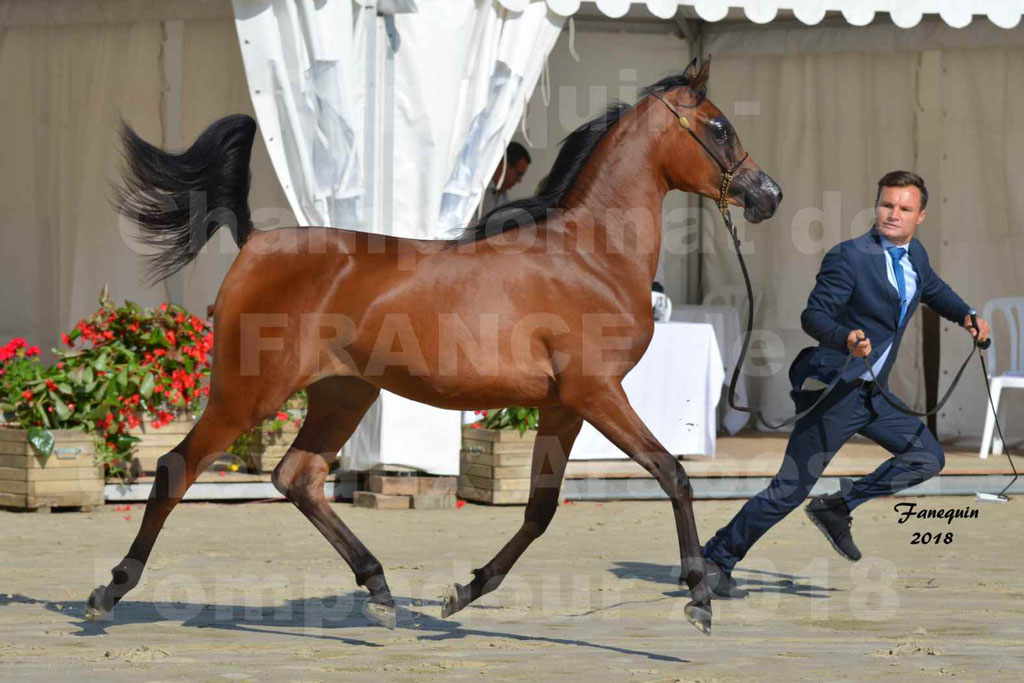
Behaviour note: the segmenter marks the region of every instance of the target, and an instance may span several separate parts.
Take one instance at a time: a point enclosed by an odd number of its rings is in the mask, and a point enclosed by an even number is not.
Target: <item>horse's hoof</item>
[[[365,617],[371,622],[391,630],[395,629],[397,620],[395,608],[393,604],[390,605],[378,602],[373,602],[368,600],[363,604],[362,611]]]
[[[85,612],[85,619],[91,622],[97,621],[109,612],[109,607],[105,607],[105,587],[101,586],[92,591],[87,601]]]
[[[446,618],[461,610],[465,606],[461,601],[459,595],[465,588],[459,584],[455,584],[446,588],[441,596],[442,604],[442,609],[441,614],[442,618]]]
[[[688,620],[705,635],[710,636],[711,632],[712,611],[710,605],[706,607],[698,605],[692,601],[684,607],[684,612]]]

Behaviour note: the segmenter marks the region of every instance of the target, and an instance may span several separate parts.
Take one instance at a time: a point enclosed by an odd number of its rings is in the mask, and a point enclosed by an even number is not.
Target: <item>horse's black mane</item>
[[[459,241],[473,241],[504,232],[515,227],[537,222],[546,216],[549,211],[557,207],[565,194],[574,183],[586,162],[596,149],[603,137],[633,105],[613,101],[605,110],[570,133],[561,143],[562,147],[549,173],[535,195],[513,201],[495,208],[465,229]],[[684,71],[666,77],[640,91],[638,101],[651,94],[663,92],[679,87],[691,85],[691,79]],[[697,93],[698,102],[704,98],[706,92],[702,90]]]

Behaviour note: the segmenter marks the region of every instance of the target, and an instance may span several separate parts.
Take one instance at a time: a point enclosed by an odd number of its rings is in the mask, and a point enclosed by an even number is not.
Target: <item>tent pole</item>
[[[697,202],[696,226],[697,232],[696,249],[686,255],[686,292],[687,303],[699,305],[703,299],[703,266],[704,237],[703,202],[699,198]],[[702,20],[685,18],[680,11],[674,18],[678,31],[678,36],[686,41],[690,57],[687,61],[697,59],[699,63],[703,64],[705,24]]]
[[[375,143],[377,130],[373,123],[376,119],[377,89],[377,75],[376,71],[377,59],[377,9],[374,3],[362,6],[362,11],[369,13],[369,19],[362,22],[364,36],[365,90],[363,119],[363,157],[364,171],[363,175],[364,185],[363,197],[364,205],[364,231],[372,233],[377,232],[376,169]]]

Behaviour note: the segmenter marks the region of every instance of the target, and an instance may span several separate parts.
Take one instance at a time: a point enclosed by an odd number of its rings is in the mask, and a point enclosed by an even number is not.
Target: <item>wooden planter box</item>
[[[103,488],[104,484],[103,467],[95,463],[95,444],[94,437],[80,430],[50,430],[56,439],[52,454],[47,459],[37,455],[27,440],[28,430],[0,428],[0,507],[45,510],[54,507],[77,507],[85,511],[104,503]]]
[[[252,456],[258,463],[259,471],[265,473],[272,473],[278,464],[284,457],[298,433],[298,429],[289,422],[282,430],[282,434],[275,436],[263,436],[261,445],[258,453]]]
[[[191,430],[195,423],[191,416],[177,417],[171,422],[158,429],[152,427],[151,418],[147,417],[143,418],[142,425],[128,433],[142,440],[136,444],[133,460],[138,463],[138,467],[141,473],[150,474],[156,474],[158,459],[179,444]]]
[[[476,429],[465,425],[463,429],[462,449],[460,455],[460,475],[458,481],[458,496],[464,499],[489,504],[526,504],[529,495],[531,464],[536,431],[530,430],[521,435],[517,430],[500,430]]]

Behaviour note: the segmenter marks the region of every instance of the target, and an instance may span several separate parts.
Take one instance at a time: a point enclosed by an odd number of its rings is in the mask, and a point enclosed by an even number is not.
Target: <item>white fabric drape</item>
[[[94,15],[83,15],[80,22],[59,25],[27,13],[12,14],[20,23],[0,28],[0,82],[14,94],[0,110],[0,228],[6,248],[0,252],[0,312],[0,340],[19,335],[48,351],[75,322],[96,309],[100,290],[107,285],[115,302],[129,299],[151,307],[170,298],[163,283],[149,289],[140,285],[144,263],[133,227],[120,219],[109,199],[109,184],[119,173],[118,119],[124,117],[145,140],[167,145],[164,111],[168,98],[179,98],[182,111],[182,139],[189,143],[213,120],[232,112],[252,112],[229,11],[220,19],[207,16],[185,20],[181,88],[165,92],[162,78],[169,55],[164,48],[165,28],[160,21],[108,22],[102,7],[90,6]],[[220,231],[182,275],[185,306],[203,316],[237,250],[227,231]],[[259,139],[252,154],[253,181],[249,201],[257,227],[295,224]]]
[[[467,71],[461,83],[452,138],[457,154],[451,163],[455,166],[444,188],[440,208],[439,227],[441,231],[457,231],[469,222],[522,116],[525,105],[539,77],[545,61],[562,29],[564,18],[549,12],[541,1],[526,6],[522,12],[511,15],[492,3],[482,3],[476,14]]]
[[[353,45],[352,0],[296,0],[234,0],[236,24],[253,106],[275,170],[291,206],[300,224],[360,229],[363,224],[361,211],[362,179],[352,102],[352,76],[360,76]]]
[[[0,80],[7,94],[0,110],[0,217],[4,248],[0,252],[0,311],[0,340],[21,335],[46,350],[59,344],[60,332],[69,331],[75,320],[97,308],[99,291],[108,283],[114,296],[131,296],[143,304],[160,302],[163,291],[139,291],[137,284],[142,264],[131,243],[119,233],[117,213],[108,201],[108,178],[116,177],[118,162],[116,127],[119,114],[136,123],[138,132],[149,139],[160,139],[160,91],[159,70],[161,27],[156,21],[128,26],[29,26],[0,28]]]
[[[988,300],[1002,296],[1024,296],[1024,195],[1021,191],[1021,179],[1024,175],[1024,97],[1019,89],[1024,80],[1024,48],[1009,50],[961,50],[941,53],[940,129],[934,144],[941,150],[936,205],[941,251],[930,256],[937,270],[980,313]],[[975,444],[982,431],[987,399],[976,359],[939,417],[939,437]],[[940,388],[945,388],[970,348],[965,332],[951,323],[942,322]],[[1005,391],[1000,404],[1000,422],[1011,446],[1024,440],[1024,392]],[[1003,319],[994,321],[999,361],[1005,369],[1008,362],[1008,332]]]
[[[629,10],[631,5],[645,5],[650,14],[663,19],[671,19],[680,7],[692,8],[704,21],[715,22],[725,19],[730,9],[741,9],[751,22],[763,24],[773,21],[781,10],[792,10],[795,17],[804,24],[813,25],[823,21],[827,11],[840,12],[849,25],[864,26],[881,14],[887,14],[895,25],[901,28],[913,28],[927,15],[939,15],[945,23],[954,28],[961,28],[971,23],[973,15],[986,16],[994,24],[1003,28],[1014,28],[1020,23],[1023,7],[1013,0],[907,0],[589,0],[605,15],[611,18],[623,17]],[[577,12],[581,6],[581,0],[545,0],[552,11],[567,16]],[[521,8],[528,0],[497,0],[504,6],[514,10]]]

